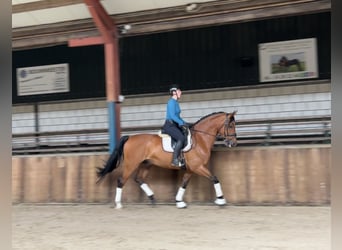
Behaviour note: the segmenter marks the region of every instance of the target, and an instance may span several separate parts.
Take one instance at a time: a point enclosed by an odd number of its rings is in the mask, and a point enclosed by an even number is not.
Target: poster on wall
[[[259,76],[260,82],[293,80],[297,79],[318,78],[318,64],[317,59],[316,38],[310,38],[308,39],[303,39],[265,43],[258,44],[259,50]]]
[[[21,68],[17,68],[16,72],[17,74],[17,82],[18,96],[32,95],[53,93],[68,92],[69,90],[69,69],[68,64],[52,64],[54,65],[49,65],[30,67]]]

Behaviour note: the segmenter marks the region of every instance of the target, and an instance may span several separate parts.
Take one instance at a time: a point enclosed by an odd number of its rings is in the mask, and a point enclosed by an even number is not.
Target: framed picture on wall
[[[17,76],[18,96],[31,95],[66,92],[70,91],[69,90],[69,66],[67,63],[59,64],[37,66],[33,67],[17,68]]]
[[[317,55],[316,38],[310,38],[308,39],[302,39],[265,43],[258,44],[259,54],[259,78],[260,82],[279,81],[312,78],[318,78],[318,68]]]

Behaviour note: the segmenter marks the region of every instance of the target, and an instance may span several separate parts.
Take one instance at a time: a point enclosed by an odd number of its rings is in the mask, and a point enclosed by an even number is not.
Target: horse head
[[[213,140],[209,140],[205,139],[204,141],[208,143],[213,143],[217,139],[221,139],[224,141],[225,145],[229,147],[236,146],[237,144],[235,125],[235,115],[237,111],[232,112],[234,113],[219,112],[215,112],[210,114],[203,117],[191,126],[190,131],[197,132],[199,136],[207,135],[212,136]]]
[[[236,132],[235,114],[238,112],[236,111],[235,111],[231,113],[225,113],[225,120],[223,124],[218,131],[218,137],[220,137],[224,139],[224,142],[227,147],[235,147],[237,144]]]
[[[283,55],[279,61],[279,65],[282,66],[286,66],[286,65],[288,61],[287,57],[284,56]]]

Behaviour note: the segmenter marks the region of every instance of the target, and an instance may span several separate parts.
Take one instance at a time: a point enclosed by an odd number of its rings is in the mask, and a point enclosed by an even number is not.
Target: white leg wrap
[[[216,193],[216,197],[220,197],[224,195],[223,194],[220,183],[215,183],[217,184],[214,184],[215,191]]]
[[[117,203],[121,203],[122,192],[122,188],[117,187],[116,190],[115,202]]]
[[[122,188],[117,187],[116,190],[115,202],[116,204],[116,209],[121,209],[122,207],[121,201],[122,193]]]
[[[185,189],[181,187],[178,189],[178,191],[176,197],[176,201],[183,201],[183,197],[185,192]]]
[[[183,197],[185,192],[185,189],[181,187],[178,190],[178,191],[176,195],[176,207],[179,208],[186,208],[187,206],[187,204],[183,201]]]
[[[140,185],[141,189],[145,192],[147,196],[150,196],[154,194],[153,192],[146,183],[144,183]]]

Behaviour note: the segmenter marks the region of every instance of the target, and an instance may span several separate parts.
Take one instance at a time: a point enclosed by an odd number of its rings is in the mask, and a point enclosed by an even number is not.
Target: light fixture
[[[118,27],[119,31],[120,34],[124,34],[128,32],[132,27],[130,24],[126,24]]]
[[[188,3],[190,4],[186,4],[185,8],[186,12],[192,12],[197,10],[198,8],[198,4],[196,3]]]
[[[131,25],[130,24],[126,24],[122,27],[127,31],[131,29]]]

